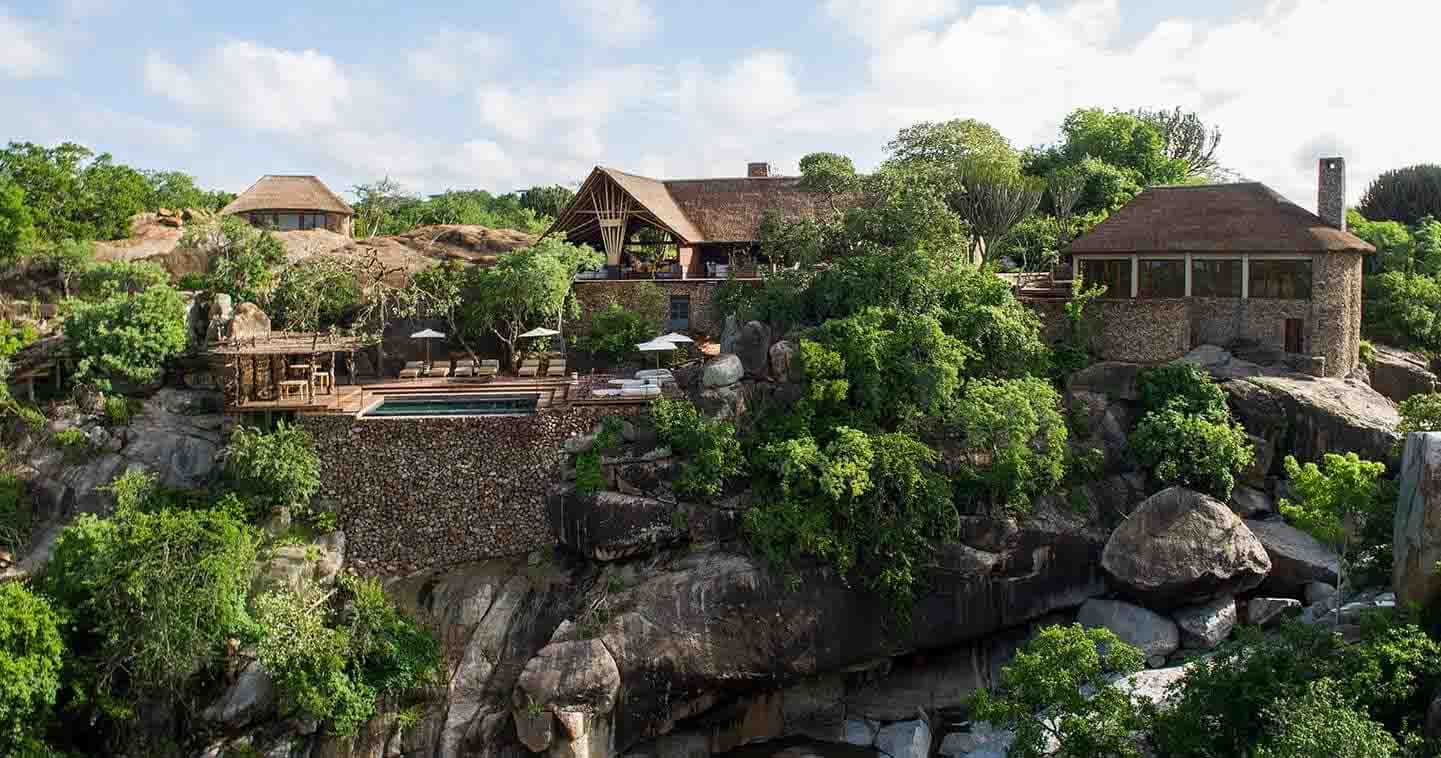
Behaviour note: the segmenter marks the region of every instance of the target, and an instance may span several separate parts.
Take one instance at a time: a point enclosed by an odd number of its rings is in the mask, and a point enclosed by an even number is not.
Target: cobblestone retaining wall
[[[334,502],[341,528],[347,533],[347,563],[361,574],[397,574],[489,558],[520,554],[554,544],[545,513],[545,492],[564,456],[563,440],[592,429],[602,416],[636,414],[633,406],[545,411],[533,416],[501,416],[472,418],[358,419],[346,416],[305,416],[297,421],[314,435],[321,462],[321,498]]]

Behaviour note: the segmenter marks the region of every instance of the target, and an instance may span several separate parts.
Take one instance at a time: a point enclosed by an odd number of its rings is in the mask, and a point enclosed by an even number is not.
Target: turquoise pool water
[[[507,397],[464,395],[441,395],[420,397],[394,396],[384,397],[380,403],[364,411],[361,415],[365,417],[435,417],[489,415],[533,415],[536,411],[537,398],[520,396]]]

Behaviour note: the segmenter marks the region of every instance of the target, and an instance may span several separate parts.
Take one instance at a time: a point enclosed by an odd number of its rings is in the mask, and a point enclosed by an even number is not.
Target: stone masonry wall
[[[613,280],[579,280],[573,285],[577,300],[581,304],[582,316],[571,327],[580,332],[588,331],[592,314],[615,302],[632,309],[636,306],[635,294],[646,284],[652,284],[660,288],[666,295],[660,312],[650,314],[661,332],[670,331],[668,323],[668,306],[671,295],[690,295],[690,327],[688,331],[718,336],[721,330],[711,311],[711,299],[720,285],[719,281]]]
[[[1187,303],[1182,298],[1159,300],[1099,300],[1099,353],[1106,360],[1140,363],[1154,363],[1175,360],[1190,351],[1190,330],[1187,318]]]
[[[545,492],[564,456],[563,440],[591,430],[602,416],[636,414],[635,407],[547,410],[533,416],[499,416],[468,418],[370,419],[331,415],[301,416],[297,422],[313,434],[321,461],[322,488],[318,497],[333,502],[347,539],[347,563],[363,574],[396,574],[495,557],[521,554],[554,544],[545,513]]]

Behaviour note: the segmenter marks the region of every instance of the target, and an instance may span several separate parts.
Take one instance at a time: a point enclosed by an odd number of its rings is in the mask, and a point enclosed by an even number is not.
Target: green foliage
[[[1262,715],[1269,725],[1269,735],[1254,753],[1259,758],[1312,758],[1317,755],[1332,758],[1386,758],[1397,754],[1400,746],[1382,725],[1369,719],[1348,700],[1337,683],[1330,679],[1320,679],[1306,684],[1304,692],[1278,701],[1270,706]]]
[[[733,422],[704,418],[690,402],[661,397],[652,402],[651,411],[659,437],[683,458],[676,484],[677,495],[688,498],[711,499],[723,493],[727,481],[739,475],[745,465]]]
[[[606,417],[589,448],[576,459],[576,492],[582,495],[589,495],[601,491],[606,485],[601,464],[601,455],[621,444],[622,438],[620,429],[621,423],[617,417]]]
[[[117,510],[113,518],[101,519],[86,513],[61,533],[40,588],[55,601],[66,621],[67,646],[74,658],[70,685],[84,701],[115,717],[128,718],[127,704],[144,697],[168,698],[182,691],[186,680],[212,661],[228,638],[246,633],[252,625],[244,604],[257,555],[258,537],[247,526],[222,512],[207,510],[177,510],[152,503],[154,479],[132,472],[116,481]]]
[[[1060,256],[1062,232],[1061,225],[1054,216],[1033,213],[1018,223],[1003,237],[996,241],[989,252],[994,260],[1001,261],[1010,260],[1020,271],[1035,272],[1047,272],[1058,263]]]
[[[1086,629],[1077,624],[1045,627],[1001,671],[1000,695],[979,689],[970,701],[970,716],[1013,731],[1017,736],[1008,753],[1013,758],[1040,758],[1051,754],[1072,758],[1107,756],[1135,758],[1140,755],[1133,733],[1144,730],[1151,712],[1145,703],[1110,683],[1112,675],[1134,673],[1144,667],[1144,654],[1103,628]],[[1057,753],[1048,752],[1047,747],[1052,738],[1060,745]]]
[[[630,309],[612,301],[607,307],[592,313],[590,331],[577,338],[577,347],[614,365],[636,352],[636,344],[645,342],[656,336],[655,319],[642,308]]]
[[[1396,221],[1408,225],[1416,224],[1426,216],[1441,217],[1441,166],[1430,164],[1421,164],[1387,171],[1378,176],[1367,188],[1358,207],[1361,214],[1368,219]]]
[[[37,270],[48,270],[58,282],[64,295],[69,298],[71,281],[94,264],[94,244],[87,240],[71,240],[67,239],[54,242],[37,243],[32,250],[32,260],[38,264]]]
[[[0,318],[0,359],[7,358],[14,355],[21,349],[38,339],[38,332],[32,323],[26,322],[13,322]]]
[[[1376,349],[1373,343],[1368,340],[1363,339],[1359,341],[1358,350],[1358,359],[1362,365],[1369,367],[1374,366],[1376,359]]]
[[[226,453],[225,475],[238,494],[269,507],[290,506],[305,506],[318,490],[320,483],[320,461],[309,432],[301,428],[280,423],[274,432],[265,433],[257,429],[237,427],[232,434]]]
[[[1391,523],[1394,509],[1392,502],[1381,496],[1380,478],[1385,472],[1385,464],[1361,460],[1355,453],[1338,454],[1326,453],[1323,458],[1324,470],[1313,463],[1300,464],[1293,456],[1287,456],[1283,462],[1293,498],[1282,499],[1279,504],[1279,511],[1296,526],[1339,552],[1341,560],[1340,588],[1345,589],[1348,570],[1356,557],[1349,554],[1354,546],[1352,530],[1363,531],[1369,522]],[[1374,548],[1381,546],[1367,545],[1359,547]]]
[[[206,277],[206,289],[230,295],[237,304],[245,302],[260,303],[265,301],[274,284],[274,268],[286,261],[284,245],[270,232],[253,226],[238,216],[224,216],[212,222],[187,225],[179,243],[180,247],[196,249],[210,261]]]
[[[49,711],[55,704],[60,684],[63,649],[58,616],[44,598],[32,593],[21,581],[0,582],[0,752],[6,755],[21,755],[39,748],[39,737]]]
[[[54,436],[57,446],[62,450],[67,461],[73,463],[79,462],[89,458],[92,451],[90,440],[82,430],[77,428],[69,428],[57,432]]]
[[[153,211],[163,208],[170,209],[192,209],[219,211],[236,197],[233,193],[222,191],[208,191],[201,189],[190,175],[176,171],[147,171],[142,172],[148,185],[148,191],[145,201],[145,209]]]
[[[1066,318],[1066,330],[1061,343],[1054,352],[1053,363],[1053,373],[1059,380],[1064,380],[1072,374],[1094,364],[1097,354],[1092,344],[1097,317],[1092,308],[1093,303],[1104,295],[1107,289],[1105,285],[1086,286],[1081,277],[1073,277],[1071,298],[1063,305]]]
[[[955,537],[959,522],[944,478],[935,472],[936,452],[904,433],[872,434],[847,427],[836,428],[827,443],[807,436],[769,442],[751,462],[761,469],[761,496],[743,518],[748,541],[773,565],[787,568],[806,555],[824,560],[845,575],[859,573],[867,587],[887,598],[901,622],[907,622],[915,593],[925,584],[924,570],[936,545]]]
[[[1398,410],[1401,420],[1397,428],[1404,445],[1405,436],[1412,432],[1441,431],[1441,393],[1430,393],[1414,395],[1401,403]]]
[[[1029,377],[1021,379],[997,380],[979,379],[968,382],[949,420],[969,454],[963,469],[962,487],[991,505],[1017,511],[1028,510],[1033,496],[1053,490],[1064,477],[1068,431],[1059,410],[1060,396],[1049,383],[1039,378]]]
[[[335,597],[309,582],[261,595],[255,601],[257,621],[262,632],[257,645],[257,656],[276,681],[284,702],[298,714],[328,723],[331,733],[350,737],[374,715],[378,696],[402,694],[429,682],[439,669],[440,653],[437,641],[389,603],[376,579],[341,578]]]
[[[549,185],[547,186],[536,186],[521,192],[519,198],[520,205],[536,214],[537,221],[546,217],[556,218],[574,198],[574,191],[559,185]]]
[[[515,355],[520,334],[539,324],[557,324],[565,313],[578,310],[572,298],[571,283],[576,272],[597,268],[605,261],[602,255],[585,246],[575,246],[552,237],[526,248],[522,248],[502,255],[494,266],[487,268],[473,267],[467,280],[462,319],[462,330],[474,335],[493,333]]]
[[[0,549],[17,552],[29,536],[33,517],[31,504],[23,481],[16,474],[0,468]],[[0,465],[4,464],[4,456],[0,456]]]
[[[1138,389],[1142,413],[1149,413],[1172,409],[1185,414],[1198,415],[1208,419],[1223,419],[1229,416],[1225,393],[1212,379],[1206,371],[1195,364],[1187,362],[1177,362],[1142,370],[1138,377]]]
[[[152,286],[133,295],[117,294],[98,302],[77,304],[63,324],[68,349],[80,357],[76,373],[78,379],[107,390],[114,379],[143,385],[158,380],[166,362],[185,349],[188,339],[185,317],[185,305],[178,291],[166,286]]]
[[[1228,416],[1217,418],[1184,412],[1184,399],[1177,398],[1174,405],[1148,413],[1137,425],[1127,441],[1138,463],[1151,471],[1154,478],[1165,486],[1178,485],[1209,494],[1224,502],[1229,499],[1235,483],[1235,475],[1249,467],[1254,462],[1254,450],[1241,426],[1232,422]]]
[[[27,143],[11,142],[0,154],[0,174],[24,190],[24,199],[39,238],[45,241],[119,239],[127,236],[131,217],[142,210],[149,190],[144,176],[132,168],[114,163],[109,153],[97,155],[85,147],[72,143],[65,143],[53,148]]]
[[[89,263],[80,270],[74,293],[85,300],[95,302],[121,295],[135,295],[149,288],[166,286],[169,281],[169,274],[157,264],[146,261],[112,261]]]
[[[107,423],[112,426],[125,426],[129,424],[137,409],[130,399],[123,396],[111,395],[105,397],[103,402],[104,414]]]
[[[555,214],[568,203],[573,193],[560,186],[536,187],[519,194],[511,193],[497,196],[485,191],[451,191],[423,199],[408,192],[397,182],[388,178],[352,188],[359,201],[353,205],[356,212],[353,232],[357,238],[401,234],[421,226],[441,224],[479,225],[495,229],[507,228],[535,234],[545,231]]]
[[[360,279],[355,269],[349,261],[328,257],[317,257],[288,267],[280,274],[278,283],[269,298],[269,312],[275,327],[298,332],[317,332],[338,325],[359,307],[362,299]]]
[[[886,147],[889,163],[932,181],[947,181],[946,177],[959,179],[961,166],[968,162],[983,162],[1015,170],[1020,169],[1020,160],[1010,143],[998,130],[986,123],[972,119],[956,119],[944,122],[923,122],[901,129],[896,136]],[[945,190],[950,191],[956,187],[946,185]]]
[[[799,165],[801,176],[801,186],[806,190],[827,196],[835,209],[835,199],[839,196],[859,189],[860,181],[853,162],[848,157],[833,153],[819,152],[809,154],[801,158]]]
[[[1363,331],[1369,337],[1390,344],[1434,353],[1441,350],[1441,283],[1434,278],[1423,274],[1410,274],[1398,271],[1388,271],[1376,276],[1365,277],[1364,286],[1366,297],[1364,310]]]
[[[25,194],[22,188],[0,174],[0,271],[4,270],[29,251],[34,241],[35,232],[29,209],[25,204]]]

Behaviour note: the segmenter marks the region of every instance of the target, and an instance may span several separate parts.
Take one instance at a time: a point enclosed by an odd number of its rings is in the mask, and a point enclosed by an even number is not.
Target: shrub
[[[618,417],[607,417],[602,420],[601,428],[597,433],[590,448],[578,456],[576,462],[576,490],[578,494],[589,495],[601,491],[606,486],[601,461],[602,454],[620,444],[622,440],[620,428],[622,423]]]
[[[1060,397],[1049,383],[1039,378],[1030,377],[1023,379],[992,380],[979,379],[968,382],[957,403],[951,419],[973,461],[963,465],[968,479],[990,504],[1018,511],[1027,510],[1034,495],[1055,489],[1064,476],[1068,431],[1059,410]]]
[[[1138,377],[1138,388],[1141,407],[1143,413],[1174,409],[1186,414],[1200,415],[1210,419],[1226,418],[1229,414],[1224,391],[1215,383],[1207,372],[1196,365],[1188,362],[1179,362],[1142,370]]]
[[[14,473],[0,469],[0,547],[14,551],[19,549],[29,535],[32,519],[31,506],[25,490],[25,483]],[[0,465],[4,464],[3,456],[0,456]]]
[[[104,413],[107,423],[113,426],[125,426],[129,424],[133,417],[135,410],[131,400],[123,396],[112,395],[104,397]]]
[[[1401,435],[1403,445],[1406,435],[1412,432],[1431,431],[1441,431],[1441,392],[1421,395],[1414,395],[1401,403],[1398,409],[1401,420],[1396,431]]]
[[[90,263],[79,274],[76,287],[76,294],[85,300],[100,301],[119,295],[135,295],[149,288],[166,286],[169,282],[169,274],[157,264],[143,261],[111,261]]]
[[[684,459],[676,483],[676,492],[683,497],[706,499],[716,497],[724,491],[726,481],[740,474],[744,463],[734,424],[728,421],[707,419],[688,401],[659,398],[650,407],[659,437]]]
[[[1374,365],[1376,358],[1376,349],[1373,343],[1365,338],[1359,341],[1358,352],[1358,358],[1361,364],[1365,366],[1370,367]]]
[[[38,338],[38,332],[33,324],[26,322],[13,322],[0,318],[0,358],[7,358],[17,353],[20,349],[33,342]]]
[[[256,599],[257,620],[263,631],[257,644],[257,657],[276,680],[285,702],[304,716],[329,723],[333,734],[351,736],[374,715],[377,696],[401,694],[430,682],[439,669],[440,649],[434,638],[401,613],[387,599],[376,579],[343,578],[333,598],[311,583],[267,593]]]
[[[1388,524],[1392,521],[1393,505],[1380,498],[1379,478],[1385,471],[1384,464],[1361,460],[1354,452],[1343,455],[1327,453],[1323,457],[1324,471],[1314,463],[1301,464],[1292,456],[1286,456],[1284,464],[1293,498],[1282,499],[1279,504],[1279,511],[1296,526],[1339,552],[1340,556],[1340,586],[1343,591],[1346,587],[1347,571],[1354,558],[1348,554],[1353,546],[1352,532],[1364,530],[1369,521],[1380,520]]]
[[[1059,745],[1059,756],[1110,756],[1130,758],[1140,755],[1133,733],[1143,730],[1150,719],[1147,705],[1113,685],[1112,676],[1134,673],[1144,667],[1144,654],[1103,628],[1086,629],[1077,624],[1045,627],[1019,651],[1011,662],[1002,668],[999,695],[979,689],[970,700],[970,716],[1013,731],[1016,736],[1008,754],[1016,758],[1038,758],[1051,754],[1046,747],[1053,738]]]
[[[1366,219],[1397,221],[1407,225],[1415,225],[1427,216],[1441,216],[1441,167],[1433,164],[1419,164],[1382,172],[1366,189],[1358,209]]]
[[[1254,451],[1243,428],[1224,417],[1220,420],[1181,412],[1177,406],[1147,414],[1137,426],[1128,441],[1138,463],[1151,470],[1154,478],[1164,485],[1179,485],[1209,494],[1223,501],[1228,500],[1235,484],[1235,475],[1250,466],[1254,460]]]
[[[320,462],[309,433],[303,429],[281,423],[274,432],[267,433],[238,426],[233,433],[227,449],[225,471],[226,477],[242,496],[269,507],[305,505],[320,487]]]
[[[39,749],[40,726],[46,722],[47,713],[55,703],[60,684],[63,648],[57,615],[45,599],[34,594],[21,582],[11,581],[0,585],[0,752],[6,755],[43,754]]]
[[[611,303],[605,308],[593,314],[589,333],[577,338],[577,347],[614,364],[635,353],[635,345],[655,338],[656,326],[655,319],[642,311],[629,309],[617,303]]]
[[[1423,274],[1389,271],[1365,279],[1365,302],[1363,312],[1363,332],[1370,337],[1389,344],[1429,352],[1441,351],[1441,283],[1434,278]]]
[[[1336,681],[1326,678],[1307,683],[1304,691],[1273,703],[1262,715],[1270,733],[1254,753],[1259,758],[1313,758],[1320,755],[1329,758],[1386,758],[1397,754],[1400,747],[1384,726],[1367,718],[1343,693]]]
[[[77,428],[69,428],[56,433],[54,437],[56,445],[61,449],[67,461],[74,462],[82,461],[89,457],[92,450],[91,443],[85,432]]]
[[[134,295],[115,295],[99,302],[78,305],[63,324],[67,347],[81,357],[77,367],[77,379],[94,384],[102,389],[109,389],[112,380],[118,379],[138,384],[147,384],[159,379],[165,362],[177,355],[186,347],[188,336],[185,320],[185,306],[178,291],[166,286],[152,286]]]

